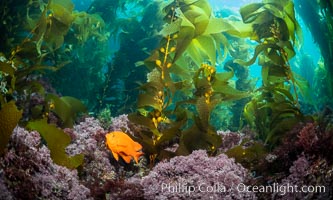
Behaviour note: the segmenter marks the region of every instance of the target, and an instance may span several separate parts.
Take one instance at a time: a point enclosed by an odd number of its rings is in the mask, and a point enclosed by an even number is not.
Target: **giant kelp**
[[[29,28],[26,38],[17,45],[13,45],[12,51],[3,56],[0,65],[2,82],[0,100],[3,107],[18,96],[23,96],[27,99],[16,102],[19,108],[25,107],[24,101],[28,101],[32,93],[40,95],[43,99],[43,103],[28,108],[29,112],[23,112],[24,124],[37,120],[38,126],[49,126],[46,122],[41,123],[41,119],[56,116],[60,127],[71,127],[78,113],[86,109],[78,100],[68,96],[60,97],[56,94],[51,94],[39,81],[38,76],[42,76],[45,71],[56,71],[57,75],[51,78],[61,93],[71,93],[89,103],[90,110],[97,111],[107,104],[117,113],[131,110],[137,99],[137,111],[129,116],[131,121],[141,125],[144,129],[133,138],[140,142],[153,163],[155,159],[161,159],[175,155],[185,155],[197,149],[205,149],[211,154],[215,154],[221,143],[221,137],[216,134],[216,128],[212,124],[211,116],[217,106],[239,99],[244,101],[238,105],[234,120],[239,120],[244,106],[244,115],[250,125],[256,129],[258,138],[267,144],[273,146],[278,143],[285,131],[304,118],[298,106],[297,88],[304,86],[291,70],[289,61],[295,54],[294,48],[301,39],[300,29],[295,17],[293,3],[287,0],[281,1],[265,0],[261,3],[250,4],[241,8],[240,13],[243,21],[215,17],[207,0],[177,1],[170,1],[165,4],[149,3],[145,9],[142,5],[148,1],[94,1],[88,12],[75,12],[71,0],[54,0],[49,2],[39,1],[27,5],[26,21]],[[258,42],[254,50],[254,56],[246,62],[244,57],[238,57],[234,47],[228,43],[231,37],[241,45],[244,38],[249,38]],[[247,79],[248,67],[258,59],[262,69],[263,86],[252,94],[254,84]],[[110,60],[106,42],[112,34],[120,41],[120,48]],[[139,15],[116,19],[120,11],[126,17],[126,6],[134,4],[140,5]],[[234,63],[225,63],[225,69],[218,68],[229,51]],[[79,90],[73,91],[73,87],[63,87],[70,84],[82,88],[89,86],[87,90]],[[229,154],[242,155],[240,145]],[[148,69],[147,82],[143,83],[147,70],[137,65],[143,63]],[[143,62],[136,62],[147,57],[147,52],[157,46]],[[238,79],[236,88],[232,85],[235,74]],[[72,74],[79,74],[85,78],[73,79]],[[133,91],[138,92],[138,98],[134,95],[130,95]],[[111,28],[112,33],[107,33],[106,28]],[[88,48],[90,57],[85,56]],[[92,46],[99,47],[91,51]],[[252,48],[245,43],[245,48]],[[160,8],[162,12],[156,12]]]
[[[56,117],[59,126],[64,127],[72,127],[79,112],[85,112],[86,108],[79,100],[69,96],[59,97],[48,89],[40,82],[40,78],[47,71],[57,71],[69,62],[65,60],[66,49],[62,48],[65,43],[65,37],[69,32],[71,27],[76,33],[74,42],[81,45],[91,35],[95,34],[94,37],[98,39],[100,35],[96,34],[101,28],[102,24],[99,26],[91,26],[91,29],[81,29],[76,27],[82,27],[87,25],[83,19],[85,16],[89,22],[98,24],[98,18],[91,15],[80,14],[73,12],[73,3],[69,0],[54,0],[47,3],[42,2],[26,3],[27,9],[26,27],[30,33],[25,39],[16,45],[14,44],[9,55],[1,54],[0,69],[1,81],[0,104],[0,114],[7,119],[1,121],[6,122],[6,125],[1,126],[1,153],[7,145],[10,136],[13,129],[18,123],[24,127],[27,123],[30,128],[40,131],[41,136],[47,141],[53,158],[57,163],[74,169],[84,161],[82,155],[78,155],[73,158],[61,155],[65,153],[65,147],[69,144],[70,140],[69,136],[59,129],[54,126],[47,123],[52,117]],[[39,98],[39,103],[30,104],[33,98]],[[51,130],[52,134],[46,134],[45,130]],[[18,111],[17,108],[23,109],[23,118],[22,111]],[[49,64],[54,62],[54,66]],[[63,141],[58,139],[63,137]]]
[[[70,95],[81,99],[90,109],[98,105],[98,100],[99,88],[102,88],[105,83],[105,80],[103,72],[103,68],[108,62],[110,52],[108,49],[108,44],[107,42],[110,36],[110,32],[107,31],[108,24],[96,13],[89,13],[82,11],[80,12],[73,10],[68,17],[72,18],[72,22],[69,24],[70,28],[67,32],[64,38],[65,41],[61,47],[52,55],[56,55],[58,62],[68,60],[72,61],[54,73],[50,73],[46,76],[50,81],[58,92],[64,95]],[[74,78],[68,74],[77,74],[82,78]],[[76,89],[78,88],[89,88],[86,90]],[[72,87],[65,87],[68,85],[72,85]]]
[[[65,151],[66,147],[70,144],[71,139],[69,135],[60,129],[53,125],[47,123],[46,119],[42,119],[44,120],[33,121],[29,122],[27,126],[29,129],[38,131],[46,142],[48,147],[50,150],[51,157],[55,163],[61,165],[65,166],[69,168],[76,168],[83,163],[83,154],[78,154],[74,156],[69,157]]]
[[[155,1],[131,1],[119,0],[105,1],[101,1],[94,1],[88,11],[88,13],[101,15],[110,34],[111,52],[109,47],[105,42],[97,45],[100,53],[94,57],[83,55],[79,57],[84,59],[81,66],[87,68],[86,72],[83,76],[88,77],[86,81],[78,80],[77,84],[82,85],[87,82],[90,82],[89,90],[85,91],[81,90],[77,92],[86,93],[90,92],[95,94],[81,94],[79,98],[89,98],[89,109],[97,113],[106,106],[110,107],[112,114],[117,115],[125,112],[129,112],[135,109],[136,98],[138,93],[137,87],[139,82],[144,82],[147,71],[144,67],[138,67],[137,62],[146,58],[149,51],[156,47],[160,38],[155,31],[161,27],[160,13],[158,11],[159,2]],[[66,94],[70,94],[71,92],[60,87]],[[107,48],[101,49],[102,44]],[[135,5],[135,10],[130,8]],[[88,50],[84,47],[83,52]],[[90,67],[94,65],[94,70]],[[96,102],[96,95],[98,100]],[[71,70],[72,68],[66,70]]]
[[[250,23],[256,36],[256,40],[260,43],[256,46],[253,58],[246,62],[239,60],[234,61],[240,64],[247,66],[253,64],[259,56],[259,63],[262,67],[262,74],[263,84],[249,103],[244,107],[244,114],[251,125],[256,127],[258,132],[258,137],[266,143],[272,145],[276,144],[284,133],[292,128],[297,123],[304,118],[299,109],[296,87],[296,80],[290,66],[289,61],[295,54],[293,47],[297,44],[296,35],[299,40],[302,40],[300,28],[295,18],[293,3],[290,1],[283,1],[277,2],[268,0],[261,3],[256,3],[244,6],[240,10],[241,15],[244,23]],[[291,86],[294,92],[295,98],[290,91]]]
[[[139,81],[144,78],[145,71],[135,67],[135,63],[145,57],[145,49],[149,48],[146,41],[154,41],[154,35],[148,30],[155,26],[156,22],[156,18],[151,16],[156,15],[156,2],[142,1],[112,0],[111,1],[97,0],[92,3],[86,12],[90,15],[98,16],[103,22],[102,30],[106,30],[109,32],[99,35],[106,36],[110,43],[113,44],[110,49],[109,43],[102,41],[95,41],[90,38],[86,47],[79,48],[79,56],[77,51],[73,51],[73,56],[78,59],[74,61],[81,66],[78,68],[69,67],[58,73],[53,82],[60,80],[59,88],[63,93],[68,94],[73,93],[70,89],[62,86],[72,82],[70,78],[64,80],[62,77],[69,72],[80,73],[86,79],[81,79],[75,80],[75,87],[80,88],[87,86],[88,90],[77,90],[75,95],[87,102],[90,111],[97,113],[106,106],[110,107],[113,114],[118,114],[130,110],[135,100],[131,94],[136,86],[136,82],[126,81],[126,79]],[[137,14],[133,14],[128,6],[136,5]],[[95,49],[92,53],[87,46]],[[120,47],[118,48],[118,42]]]
[[[229,36],[228,39],[230,41],[232,49],[230,52],[231,57],[229,61],[224,62],[224,70],[229,71],[234,71],[235,77],[237,79],[235,82],[235,88],[241,91],[247,91],[252,92],[255,88],[256,83],[259,79],[251,77],[249,67],[239,64],[234,62],[235,59],[247,59],[249,55],[249,51],[251,51],[252,46],[249,45],[244,39],[236,37]],[[239,130],[246,125],[245,120],[243,116],[243,109],[245,105],[250,99],[250,97],[244,98],[233,102],[232,106],[231,106],[230,110],[232,114],[231,119],[225,127],[229,129],[234,131]],[[227,118],[224,115],[223,118]],[[217,115],[218,117],[218,112]],[[220,121],[222,120],[217,120]]]
[[[29,35],[18,45],[13,48],[8,59],[7,59],[5,55],[2,56],[1,67],[2,79],[5,86],[1,95],[1,105],[13,99],[17,99],[16,95],[23,96],[18,99],[26,99],[28,102],[32,93],[37,94],[43,97],[47,94],[42,84],[37,80],[38,74],[41,74],[48,70],[51,71],[55,71],[63,67],[69,61],[58,60],[51,55],[62,46],[65,33],[66,35],[74,19],[72,15],[73,5],[70,1],[51,1],[46,4],[40,1],[40,9],[36,14],[36,19],[32,19],[32,13],[28,11],[27,19],[30,25],[34,25]],[[47,108],[49,103],[47,97],[44,110],[35,108],[24,108],[34,110],[34,115],[24,120],[29,120],[29,118],[40,118]],[[63,32],[54,35],[53,29],[56,29]],[[20,100],[19,103],[22,108],[24,107],[24,101]],[[52,60],[56,65],[52,66],[48,64]],[[27,4],[28,9],[36,5]],[[40,11],[40,18],[37,18],[37,14]],[[63,13],[59,10],[65,10]]]
[[[176,154],[181,155],[186,155],[197,149],[205,149],[213,155],[221,143],[221,138],[216,134],[216,130],[210,123],[210,116],[213,109],[221,103],[247,97],[249,93],[239,91],[230,86],[230,80],[234,75],[234,71],[224,72],[217,72],[215,66],[216,60],[223,44],[228,47],[222,31],[231,30],[232,26],[222,30],[220,25],[217,29],[212,25],[218,21],[224,24],[229,24],[221,19],[215,19],[208,1],[204,0],[192,1],[194,2],[180,1],[174,1],[164,7],[166,25],[160,33],[164,36],[158,48],[152,52],[150,57],[145,60],[145,64],[151,71],[148,75],[148,82],[140,86],[141,92],[138,97],[138,112],[129,116],[131,121],[144,126],[147,130],[141,132],[137,139],[141,144],[153,163],[155,159],[162,159]],[[173,152],[166,148],[176,144],[180,145]]]
[[[174,1],[164,8],[164,12],[168,14],[166,18],[170,24],[160,31],[162,35],[166,36],[177,32],[178,37],[176,47],[177,51],[172,59],[174,63],[183,56],[182,55],[185,51],[195,64],[199,67],[204,61],[208,61],[214,66],[218,57],[221,60],[225,57],[228,50],[228,43],[226,37],[220,32],[227,32],[232,30],[235,28],[221,18],[215,18],[212,12],[212,9],[208,1]],[[221,54],[223,48],[224,55]]]
[[[320,49],[321,55],[323,59],[323,63],[319,62],[316,70],[320,71],[325,70],[325,77],[320,73],[315,73],[314,76],[317,82],[316,84],[317,94],[316,94],[318,106],[329,104],[331,104],[329,99],[333,98],[333,91],[332,84],[333,80],[332,76],[333,66],[332,67],[333,59],[333,42],[332,38],[333,30],[333,18],[332,1],[327,1],[323,0],[315,1],[311,0],[307,1],[303,1],[295,0],[295,4],[300,5],[296,7],[296,9],[311,32],[314,40],[318,45]],[[326,97],[328,98],[321,98]]]
[[[22,111],[17,110],[17,108],[14,101],[11,101],[7,103],[0,109],[0,136],[1,140],[0,145],[0,155],[2,155],[9,141],[11,134],[16,126],[22,115]]]

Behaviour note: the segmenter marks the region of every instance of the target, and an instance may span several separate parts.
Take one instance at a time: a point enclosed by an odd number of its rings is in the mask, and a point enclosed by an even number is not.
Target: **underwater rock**
[[[72,138],[75,138],[72,144],[67,147],[66,151],[71,155],[75,155],[82,152],[85,156],[85,162],[84,166],[81,170],[82,175],[80,178],[83,183],[90,188],[91,187],[96,187],[93,185],[102,185],[106,182],[110,180],[114,180],[116,177],[115,168],[110,163],[108,150],[105,147],[105,136],[106,132],[101,126],[98,120],[91,118],[85,118],[85,120],[79,124],[73,127],[75,128],[65,130],[70,134]]]
[[[109,131],[122,131],[130,134],[133,136],[137,135],[141,130],[142,132],[143,127],[137,124],[132,123],[128,118],[128,114],[123,114],[116,117],[112,117],[111,120],[111,124],[109,128]]]
[[[279,193],[272,193],[272,199],[282,199],[286,200],[299,199],[332,199],[333,170],[333,166],[328,164],[326,160],[321,158],[316,160],[312,160],[303,154],[298,157],[298,158],[289,169],[290,175],[282,180],[279,186],[281,188],[285,187],[287,188],[284,193],[281,189]]]
[[[70,170],[67,168],[55,164],[51,158],[49,149],[41,143],[41,138],[38,132],[34,131],[30,132],[20,127],[16,127],[13,132],[9,146],[8,152],[4,156],[0,158],[0,167],[3,172],[3,181],[15,199],[84,199],[90,199],[90,190],[81,184],[76,170]]]
[[[313,151],[314,152],[317,150],[320,133],[318,125],[317,125],[314,123],[307,123],[299,133],[297,137],[298,137],[298,141],[296,141],[296,145],[301,147],[303,148],[305,152],[309,152]]]
[[[112,117],[111,120],[111,125],[109,129],[111,131],[124,131],[133,135],[135,135],[134,134],[130,128],[129,126],[130,120],[129,122],[128,116],[127,114],[123,114],[116,117]]]
[[[222,138],[222,144],[220,148],[221,151],[224,152],[225,152],[230,149],[237,145],[241,144],[243,137],[244,139],[244,134],[242,133],[237,132],[233,132],[229,130],[225,131],[219,130],[217,132],[218,136],[219,134]]]
[[[256,199],[255,194],[250,192],[242,192],[238,191],[239,187],[246,187],[246,182],[249,178],[249,174],[247,169],[243,168],[240,164],[236,164],[234,160],[229,158],[224,154],[221,154],[215,157],[208,157],[206,151],[202,150],[198,150],[187,156],[178,156],[173,158],[168,161],[163,161],[156,165],[147,176],[143,177],[141,183],[143,187],[145,199],[226,199]]]
[[[140,183],[141,179],[136,177],[135,178],[125,179],[127,180],[122,180],[108,181],[103,187],[99,187],[98,190],[94,191],[94,197],[97,199],[102,199],[123,200],[139,200],[144,199],[143,190],[143,189]]]
[[[15,199],[14,198],[8,189],[4,181],[3,173],[1,169],[0,171],[0,199],[4,199],[9,200]]]
[[[77,125],[75,125],[73,129],[65,129],[67,133],[71,136],[73,140],[72,144],[67,147],[66,151],[71,155],[75,155],[81,153],[88,154],[96,150],[98,141],[99,142],[103,142],[106,132],[100,125],[99,121],[91,117],[89,117],[84,119],[84,121]]]

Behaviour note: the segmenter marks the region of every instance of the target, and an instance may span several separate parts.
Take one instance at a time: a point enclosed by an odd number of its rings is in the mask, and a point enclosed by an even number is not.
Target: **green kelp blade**
[[[207,130],[202,130],[194,124],[192,127],[182,133],[179,144],[179,146],[176,152],[177,155],[185,155],[195,150],[204,149],[205,149],[209,152],[214,152],[217,146],[218,147],[221,145],[222,141],[221,137],[218,135],[213,131],[208,128]]]
[[[286,6],[288,2],[289,4],[290,0],[278,0],[280,1],[272,0],[263,0],[263,3],[268,4],[273,4],[277,6],[280,6],[282,8]]]
[[[187,48],[188,46],[191,42],[194,37],[194,29],[191,27],[185,27],[180,29],[178,36],[179,35],[177,39],[177,44],[176,48],[177,50],[175,53],[175,57],[174,55],[173,62],[174,62],[181,57],[181,56]]]
[[[17,125],[22,116],[22,111],[19,111],[16,106],[14,101],[10,101],[9,103],[4,104],[1,110],[0,111],[0,155],[2,155],[10,139],[10,137],[14,129]]]
[[[234,75],[234,71],[231,70],[231,71],[224,72],[218,73],[215,75],[216,80],[214,81],[218,83],[218,84],[225,83],[227,84],[227,80],[228,82]]]
[[[266,50],[269,49],[280,49],[280,47],[275,44],[269,43],[265,44],[263,43],[261,44],[256,46],[255,50],[254,55],[249,61],[244,61],[240,59],[235,59],[234,62],[235,63],[239,64],[243,66],[249,66],[253,64],[256,60],[258,56],[261,52]]]
[[[191,6],[189,10],[183,11],[184,12],[184,16],[195,26],[195,34],[196,36],[201,35],[205,30],[209,22],[209,15],[206,15],[204,11],[200,8],[196,6]]]
[[[181,58],[177,60],[177,62],[173,64],[173,65],[170,69],[170,73],[172,73],[176,76],[182,77],[181,78],[181,80],[185,80],[188,81],[192,79],[192,77],[191,70],[187,68],[187,63],[185,57],[179,57]]]
[[[204,96],[200,97],[199,96],[196,103],[196,107],[198,114],[198,118],[196,119],[200,119],[197,121],[197,125],[200,129],[204,129],[204,130],[208,129],[209,125],[209,121],[211,109],[211,105],[206,103],[206,100]]]
[[[257,34],[254,32],[252,24],[248,24],[244,23],[241,21],[228,21],[227,20],[228,24],[233,24],[228,26],[232,26],[235,28],[231,28],[225,32],[231,35],[236,37],[245,38],[249,37],[250,39],[258,41],[259,40]]]
[[[54,17],[63,24],[69,27],[74,20],[74,17],[72,16],[72,12],[74,8],[74,4],[70,1],[72,0],[52,0],[54,1],[50,1],[49,7],[52,12]]]
[[[162,131],[161,136],[156,143],[157,146],[163,146],[163,144],[167,143],[173,140],[178,136],[181,135],[181,128],[187,121],[187,115],[184,113],[186,112],[179,112],[177,115],[177,119],[175,122],[171,121],[170,124],[170,128],[168,128]]]
[[[213,89],[215,90],[216,89],[217,91],[213,93],[216,94],[221,94],[224,101],[229,101],[238,100],[244,98],[250,97],[253,94],[250,92],[246,92],[238,90],[228,85],[225,85],[225,86],[218,89],[214,87]]]
[[[193,4],[199,1],[200,0],[183,0],[184,3],[188,5],[191,4]]]
[[[132,123],[141,125],[149,129],[155,136],[160,137],[161,135],[161,134],[157,128],[155,126],[151,119],[148,117],[143,116],[136,113],[132,113],[128,115],[128,118]]]
[[[190,43],[195,36],[195,27],[184,15],[179,8],[177,11],[179,14],[179,18],[182,19],[181,24],[180,30],[179,31],[177,40],[177,44],[176,48],[177,50],[173,59],[173,62],[175,62],[184,52],[187,48]]]
[[[206,16],[207,15],[209,17],[211,16],[212,10],[211,6],[208,0],[198,0],[194,2],[193,5],[201,9],[202,9]]]
[[[188,45],[187,52],[189,56],[193,59],[197,66],[201,66],[200,65],[208,60],[210,61],[211,65],[215,66],[217,53],[215,50],[217,45],[214,38],[210,35],[201,35],[191,40],[193,41]]]
[[[199,48],[202,55],[202,57],[208,57],[211,63],[211,65],[215,66],[216,60],[216,44],[213,37],[209,35],[202,35],[197,37],[192,40],[192,44],[193,44]]]
[[[232,46],[229,44],[228,40],[225,35],[221,34],[212,34],[212,36],[214,39],[216,43],[217,53],[218,56],[217,57],[218,61],[216,62],[221,63],[227,58],[228,53],[229,55],[229,50],[233,50]],[[222,50],[223,48],[223,52]]]
[[[21,83],[20,86],[17,86],[18,89],[21,85],[22,88],[20,88],[21,91],[24,90],[30,91],[29,90],[32,92],[35,92],[44,96],[45,94],[45,89],[41,83],[37,81],[34,80],[34,81],[29,82],[28,85],[25,81],[25,84]]]
[[[182,20],[180,19],[176,19],[176,20],[170,23],[171,24],[166,24],[163,28],[159,33],[160,34],[165,37],[169,35],[173,34],[179,31],[181,24]]]
[[[296,73],[293,73],[293,75],[295,78],[295,83],[299,92],[306,102],[312,104],[310,105],[316,106],[316,103],[314,99],[313,100],[313,95],[311,89],[312,89],[309,83],[305,78],[300,75]]]
[[[200,66],[204,61],[208,59],[208,57],[201,52],[203,51],[200,51],[200,48],[196,46],[194,42],[191,42],[188,46],[186,50],[186,51],[190,57],[196,65],[196,66]],[[192,41],[194,41],[193,39]]]
[[[51,157],[56,164],[64,166],[71,169],[77,168],[79,166],[83,163],[84,155],[82,154],[78,154],[74,156],[68,156],[66,152],[65,153],[65,148],[70,144],[71,140],[70,136],[67,134],[62,130],[53,125],[47,123],[46,119],[41,119],[43,120],[33,121],[28,123],[27,128],[31,129],[32,130],[38,131],[44,140],[45,140],[50,151]]]
[[[291,93],[290,93],[288,89],[284,88],[280,88],[276,87],[275,89],[274,87],[274,91],[272,90],[273,93],[275,98],[278,99],[277,95],[278,97],[278,95],[282,97],[279,98],[286,100],[289,100],[290,102],[294,102],[294,98]]]
[[[4,72],[4,73],[8,74],[13,77],[15,72],[14,68],[13,68],[9,63],[0,61],[0,72]],[[1,53],[0,55],[1,57]]]
[[[162,110],[162,106],[155,97],[148,94],[139,94],[138,99],[138,103],[137,107],[140,108],[151,107],[155,109],[156,110],[162,111],[160,110]]]
[[[158,149],[158,146],[154,145],[152,138],[152,136],[150,132],[143,130],[144,131],[140,131],[139,135],[140,135],[139,137],[135,137],[129,134],[128,135],[130,138],[142,145],[142,150],[146,155],[150,155],[157,154],[160,149]]]
[[[219,33],[231,31],[234,31],[239,32],[237,28],[233,25],[231,24],[234,22],[230,22],[221,18],[211,18],[209,21],[209,22],[203,35],[207,35]]]
[[[263,11],[262,6],[265,4],[261,3],[251,3],[253,4],[249,4],[240,8],[240,12],[242,19],[244,22],[245,23],[249,23],[253,22],[256,18],[257,15]]]
[[[246,120],[252,128],[255,127],[256,112],[256,103],[254,100],[249,102],[244,106],[244,110],[243,114]]]
[[[279,121],[279,122],[275,127],[270,129],[270,130],[267,134],[265,140],[265,144],[269,144],[274,145],[278,143],[284,134],[292,129],[300,120],[299,118],[295,117],[284,118],[282,117]]]
[[[288,60],[295,56],[295,52],[293,46],[293,44],[289,41],[280,41],[276,44],[281,48],[283,48],[283,49],[287,55]]]
[[[68,96],[60,97],[54,94],[48,94],[46,98],[46,101],[54,104],[54,108],[51,111],[55,113],[62,121],[63,123],[63,127],[73,127],[74,122],[78,112],[86,112],[87,110],[83,103],[77,99]]]
[[[267,56],[259,57],[259,59],[263,58],[261,59],[267,60],[269,64],[272,63],[276,64],[274,65],[283,66],[285,64],[285,60],[284,57],[280,56],[280,52],[274,49],[275,50],[268,51],[264,54]],[[257,63],[260,64],[258,65],[262,64],[264,64],[260,66],[264,66],[266,63],[261,62],[264,60],[259,60],[261,61]],[[270,59],[265,59],[267,57]]]
[[[62,101],[69,105],[70,105],[71,109],[73,112],[76,117],[76,115],[77,113],[82,112],[87,112],[87,108],[86,107],[80,100],[70,96],[64,96],[60,98]]]
[[[242,144],[240,145],[238,145],[226,151],[228,152],[224,153],[229,157],[235,158],[235,160],[237,163],[241,163],[243,165],[247,167],[252,168],[254,163],[258,163],[259,159],[260,160],[268,153],[265,147],[262,143],[256,142],[250,145],[252,146],[245,147],[244,148]]]
[[[162,135],[157,142],[156,145],[160,145],[167,142],[170,142],[171,140],[176,138],[176,136],[181,134],[180,127],[182,125],[184,125],[179,123],[177,124],[176,122],[176,125],[172,127],[165,130],[163,130]]]

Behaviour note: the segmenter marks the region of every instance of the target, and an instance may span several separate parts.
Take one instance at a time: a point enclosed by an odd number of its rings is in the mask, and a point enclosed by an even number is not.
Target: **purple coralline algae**
[[[71,199],[75,200],[84,199],[90,199],[90,190],[79,182],[79,179],[76,170],[70,170],[67,168],[54,164],[50,156],[50,151],[41,141],[39,133],[35,131],[30,132],[20,127],[16,127],[13,132],[8,151],[4,156],[0,158],[0,167],[2,170],[0,185],[6,182],[7,190],[11,193],[7,193],[8,197],[3,199],[11,199],[11,194],[16,199]],[[1,199],[5,193],[1,193]]]
[[[248,171],[239,164],[235,163],[234,159],[228,158],[225,154],[221,154],[215,157],[208,157],[206,151],[202,150],[198,150],[187,156],[178,156],[173,158],[168,161],[163,161],[156,165],[148,175],[144,177],[141,182],[144,192],[145,199],[256,199],[255,194],[250,192],[242,192],[249,177]]]
[[[98,120],[91,118],[86,118],[84,122],[82,122],[74,127],[74,130],[66,130],[74,139],[73,143],[67,147],[67,151],[70,155],[74,155],[82,152],[85,156],[85,162],[84,166],[81,171],[82,176],[80,177],[82,182],[87,186],[94,187],[103,185],[106,181],[114,179],[116,177],[115,168],[111,164],[109,158],[109,150],[106,149],[105,144],[105,136],[106,132],[101,126]]]

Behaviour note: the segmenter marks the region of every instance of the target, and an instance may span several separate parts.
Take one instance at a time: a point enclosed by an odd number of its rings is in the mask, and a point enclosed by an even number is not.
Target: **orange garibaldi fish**
[[[134,159],[137,164],[138,162],[139,157],[143,155],[143,152],[141,152],[142,146],[138,143],[134,141],[125,133],[119,131],[115,131],[107,134],[106,135],[106,144],[107,146],[111,151],[114,157],[117,161],[119,160],[119,156],[121,156],[126,163],[130,163],[131,160]]]

